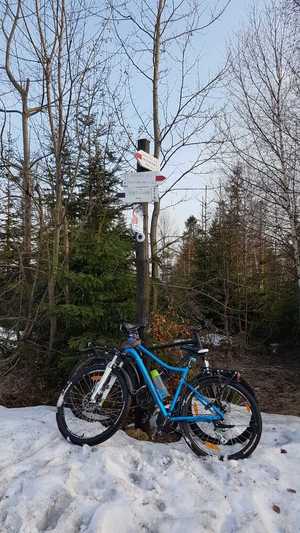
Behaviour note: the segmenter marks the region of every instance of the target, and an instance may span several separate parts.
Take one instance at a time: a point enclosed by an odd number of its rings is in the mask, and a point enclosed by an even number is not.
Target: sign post
[[[149,225],[148,202],[141,202],[143,221],[143,231],[145,238],[143,242],[138,242],[136,239],[136,315],[137,323],[142,325],[147,329],[149,322],[150,300],[150,283],[149,260]],[[145,414],[144,409],[137,405],[135,409],[135,428],[143,428],[143,421]],[[138,149],[149,154],[150,150],[150,141],[146,139],[138,139]],[[137,161],[137,172],[141,173],[145,170],[150,170],[141,166]],[[144,337],[144,330],[141,331]]]
[[[149,323],[150,291],[149,257],[149,225],[148,202],[142,202],[143,224],[143,232],[146,239],[142,242],[136,242],[136,279],[137,283],[136,292],[136,313],[137,323],[147,327]],[[150,141],[147,139],[139,139],[137,149],[145,153],[149,154],[150,150]],[[149,169],[143,167],[138,161],[137,163],[137,172],[142,172]]]
[[[156,203],[159,201],[158,188],[158,184],[165,180],[165,176],[161,174],[159,160],[149,153],[150,147],[150,141],[146,139],[138,139],[138,151],[134,154],[137,161],[137,173],[128,173],[122,176],[123,184],[123,192],[118,195],[127,204],[140,204],[143,218],[142,230],[136,232],[136,278],[137,282],[136,303],[136,318],[137,322],[147,328],[149,321],[150,293],[149,254],[149,226],[148,203]]]

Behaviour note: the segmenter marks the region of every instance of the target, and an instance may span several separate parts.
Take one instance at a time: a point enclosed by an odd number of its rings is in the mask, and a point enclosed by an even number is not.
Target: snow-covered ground
[[[0,327],[0,340],[12,341],[16,341],[17,339],[17,334],[15,330],[3,328],[4,327]]]
[[[208,334],[201,337],[202,341],[206,344],[210,345],[211,346],[218,347],[225,343],[231,343],[232,341],[231,337],[229,337],[229,338],[224,335],[223,335],[216,333],[208,333]]]
[[[105,443],[94,448],[72,446],[62,439],[56,427],[55,410],[49,407],[10,409],[0,408],[0,533],[35,533],[39,532],[80,533],[196,533],[204,532],[221,533],[239,532],[248,533],[296,533],[300,531],[300,418],[275,415],[263,415],[264,429],[261,443],[251,458],[243,461],[224,462],[196,457],[183,442],[169,445],[137,441],[120,432]]]

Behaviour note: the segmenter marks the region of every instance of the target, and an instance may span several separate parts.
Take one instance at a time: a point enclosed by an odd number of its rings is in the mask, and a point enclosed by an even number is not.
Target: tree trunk
[[[159,0],[155,31],[153,51],[153,90],[152,94],[153,116],[154,149],[154,156],[159,159],[160,155],[161,143],[161,138],[159,114],[159,97],[158,93],[159,81],[161,34],[161,17],[165,4],[165,0]],[[150,238],[150,243],[152,267],[151,275],[152,279],[152,288],[151,309],[153,313],[157,310],[158,300],[158,288],[159,266],[157,251],[157,235],[160,210],[160,202],[155,202],[151,221]]]
[[[64,270],[67,275],[69,272],[70,252],[69,231],[69,227],[68,218],[66,212],[63,213],[64,221]],[[67,279],[66,278],[64,286],[65,304],[69,304],[70,302],[69,284],[69,280]]]
[[[150,242],[151,254],[152,268],[151,272],[152,284],[152,289],[151,308],[152,312],[156,312],[158,305],[158,293],[159,271],[159,265],[157,251],[157,237],[158,225],[160,210],[160,202],[156,202],[154,205],[154,209],[152,214],[150,234]]]
[[[296,280],[297,286],[296,290],[297,292],[298,314],[298,326],[300,329],[300,249],[297,230],[295,223],[292,216],[290,216],[290,220],[292,239],[292,243],[294,259],[296,275]]]
[[[57,330],[57,320],[55,307],[57,302],[56,299],[56,288],[59,265],[59,259],[60,241],[62,218],[62,193],[61,170],[60,157],[56,162],[56,204],[54,210],[54,232],[53,241],[52,262],[48,284],[48,298],[50,309],[50,329],[48,351],[49,361],[53,358],[52,352]]]
[[[22,95],[22,121],[23,143],[22,183],[23,193],[23,262],[26,281],[30,280],[31,247],[32,219],[32,179],[30,167],[30,149],[29,126],[29,117],[27,101],[28,98],[27,93]]]

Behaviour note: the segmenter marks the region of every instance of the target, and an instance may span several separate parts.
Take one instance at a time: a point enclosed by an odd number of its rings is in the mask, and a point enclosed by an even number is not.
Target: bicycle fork
[[[118,358],[118,355],[115,355],[111,361],[107,365],[104,372],[102,377],[99,382],[97,382],[93,389],[90,399],[90,403],[95,404],[101,394],[101,400],[99,404],[101,408],[112,388],[117,378],[117,375],[111,375],[116,362]]]

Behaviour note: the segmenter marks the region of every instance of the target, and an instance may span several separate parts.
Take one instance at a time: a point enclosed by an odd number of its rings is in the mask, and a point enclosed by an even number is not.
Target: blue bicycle
[[[77,445],[97,445],[108,439],[120,428],[124,426],[133,400],[137,405],[149,396],[159,413],[161,427],[171,427],[182,434],[189,447],[198,455],[212,455],[222,459],[240,459],[248,457],[258,445],[262,430],[261,415],[253,392],[247,383],[240,380],[237,372],[210,370],[207,355],[208,350],[203,348],[199,332],[195,329],[193,338],[173,342],[171,346],[180,347],[185,353],[186,366],[172,366],[161,359],[141,342],[137,326],[124,323],[123,328],[127,335],[127,340],[120,348],[113,351],[105,361],[96,357],[76,370],[70,377],[57,402],[57,422],[59,430],[66,439]],[[175,373],[179,375],[178,385],[173,395],[169,394],[161,378],[162,373]],[[190,370],[198,362],[201,357],[204,362],[203,371],[196,377],[189,381]],[[150,372],[145,363],[148,359],[163,371],[156,368]]]

